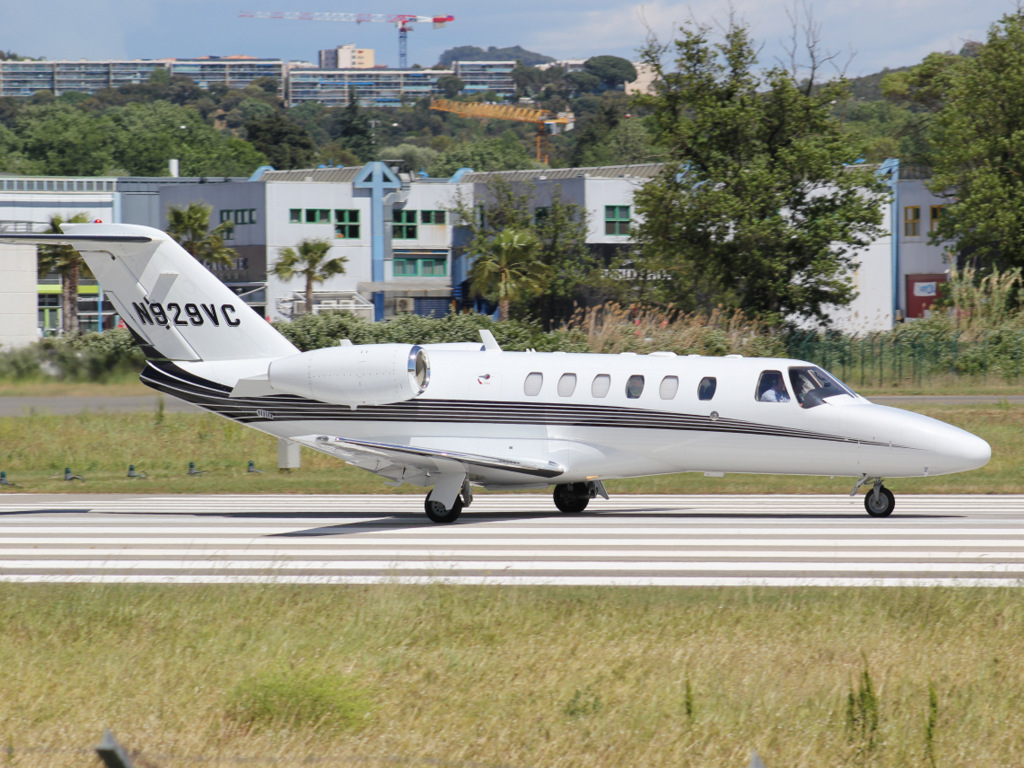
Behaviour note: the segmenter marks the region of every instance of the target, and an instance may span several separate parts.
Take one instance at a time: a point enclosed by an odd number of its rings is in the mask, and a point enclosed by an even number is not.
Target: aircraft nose
[[[957,465],[959,472],[983,467],[991,459],[991,447],[985,440],[966,431],[957,429],[957,434],[945,444],[943,452],[947,454],[950,460]]]

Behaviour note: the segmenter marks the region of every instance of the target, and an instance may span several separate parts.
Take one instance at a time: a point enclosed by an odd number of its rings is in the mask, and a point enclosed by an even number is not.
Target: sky
[[[51,60],[149,58],[241,55],[316,62],[318,50],[350,43],[375,50],[377,64],[398,65],[398,33],[391,24],[266,20],[239,17],[241,11],[292,11],[453,15],[456,20],[440,30],[419,23],[409,35],[409,63],[431,66],[447,48],[465,45],[506,47],[515,45],[559,59],[609,54],[633,60],[650,33],[665,42],[682,21],[719,26],[727,22],[730,4],[721,0],[626,2],[619,0],[507,0],[501,3],[485,0],[239,0],[0,0],[0,50]],[[769,0],[731,0],[732,13],[750,28],[752,37],[761,44],[761,63],[771,65],[789,58],[784,51],[794,28],[790,20],[794,7],[809,11],[818,27],[821,50],[834,55],[849,77],[917,63],[932,51],[958,51],[966,40],[984,40],[991,25],[1016,7],[1016,0],[807,0],[776,2]]]

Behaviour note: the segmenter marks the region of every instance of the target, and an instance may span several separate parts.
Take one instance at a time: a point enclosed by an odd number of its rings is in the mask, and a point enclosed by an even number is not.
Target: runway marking
[[[455,525],[436,526],[425,521],[420,496],[43,496],[0,494],[0,580],[13,582],[236,583],[343,584],[440,582],[457,584],[657,586],[764,585],[787,586],[1024,586],[1024,496],[899,496],[896,517],[882,520],[867,517],[861,500],[829,496],[618,496],[610,502],[596,500],[582,516],[554,512],[548,495],[482,495]]]

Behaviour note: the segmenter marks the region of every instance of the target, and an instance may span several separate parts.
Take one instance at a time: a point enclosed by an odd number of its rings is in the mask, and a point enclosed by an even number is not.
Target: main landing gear
[[[436,485],[427,495],[425,499],[425,511],[427,516],[432,522],[441,524],[454,522],[460,515],[464,507],[470,506],[473,500],[472,489],[468,480],[462,480],[462,486],[450,506],[439,500],[433,498],[436,492],[441,497],[445,488],[439,492],[441,484]],[[456,492],[453,487],[449,492]]]
[[[592,481],[555,485],[553,493],[554,504],[562,513],[582,513],[588,505],[590,499],[599,495],[608,500],[608,495],[601,481]]]
[[[887,517],[891,515],[895,506],[895,499],[893,493],[883,486],[883,478],[874,478],[872,488],[865,496],[864,503],[867,513],[873,517]],[[850,496],[854,496],[861,486],[868,482],[869,478],[865,476],[859,479]]]

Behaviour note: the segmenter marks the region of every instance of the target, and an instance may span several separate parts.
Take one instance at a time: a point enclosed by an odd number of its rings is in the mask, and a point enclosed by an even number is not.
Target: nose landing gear
[[[873,487],[865,496],[864,505],[868,514],[873,517],[887,517],[891,515],[895,506],[895,498],[891,491],[884,487],[882,478],[874,478]],[[858,480],[850,496],[854,496],[861,486],[868,482],[869,478],[865,476]]]

